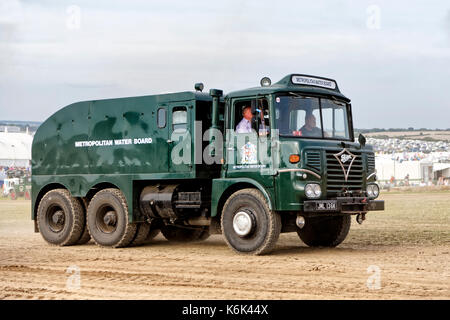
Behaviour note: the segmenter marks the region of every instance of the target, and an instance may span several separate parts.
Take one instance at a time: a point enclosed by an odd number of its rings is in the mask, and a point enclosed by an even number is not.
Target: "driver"
[[[242,119],[238,124],[236,127],[236,133],[250,133],[252,132],[252,128],[251,121],[253,117],[252,111],[250,106],[247,106],[243,108],[242,113],[243,118]]]
[[[314,115],[312,114],[307,114],[305,117],[305,125],[300,128],[301,136],[312,137],[322,137],[322,130],[317,127],[316,126],[316,119]]]

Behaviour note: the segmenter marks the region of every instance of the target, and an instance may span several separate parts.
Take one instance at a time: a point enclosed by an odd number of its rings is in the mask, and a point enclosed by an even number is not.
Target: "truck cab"
[[[146,243],[160,231],[168,241],[186,241],[205,240],[210,234],[221,233],[229,246],[240,254],[265,254],[272,250],[281,232],[296,232],[302,241],[310,246],[338,246],[347,236],[353,214],[361,224],[368,211],[384,210],[384,202],[376,199],[380,193],[376,181],[374,152],[361,135],[355,143],[350,100],[341,93],[335,80],[302,74],[290,74],[273,85],[268,77],[261,80],[261,86],[223,94],[221,90],[213,89],[207,94],[202,92],[203,84],[195,84],[196,92],[83,102],[62,109],[43,124],[36,134],[33,144],[32,214],[36,227],[48,242],[61,245],[80,244],[92,239],[101,246],[121,247]],[[80,228],[75,233],[69,226],[78,221]]]
[[[350,221],[350,215],[357,215],[357,222],[362,223],[368,210],[383,210],[385,202],[377,200],[379,189],[376,183],[374,149],[366,144],[362,135],[359,142],[355,142],[350,100],[342,94],[334,80],[299,74],[290,74],[273,85],[266,79],[261,80],[261,86],[231,93],[225,97],[227,138],[225,144],[225,158],[221,178],[213,180],[213,194],[239,181],[252,181],[266,197],[271,206],[271,210],[279,212],[282,220],[282,232],[297,231],[301,239],[308,245],[335,246],[344,240]],[[243,116],[243,108],[250,108],[253,116],[250,121],[252,129],[250,133],[239,133],[236,129]],[[240,219],[250,226],[255,219],[251,213]],[[320,235],[319,229],[329,230]],[[222,208],[213,204],[213,213],[215,208]]]

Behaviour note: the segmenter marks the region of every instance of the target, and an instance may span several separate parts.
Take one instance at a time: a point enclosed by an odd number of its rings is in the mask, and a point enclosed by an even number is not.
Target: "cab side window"
[[[158,128],[164,128],[166,125],[166,109],[164,108],[159,108],[157,112],[157,122]]]
[[[176,133],[181,133],[187,131],[187,111],[186,107],[177,107],[173,109],[172,116],[172,130],[178,132]]]
[[[253,130],[257,132],[260,136],[264,135],[268,135],[270,131],[270,124],[268,102],[264,97],[260,99],[256,99],[242,100],[235,102],[234,115],[234,120],[235,128],[236,133],[249,133]]]

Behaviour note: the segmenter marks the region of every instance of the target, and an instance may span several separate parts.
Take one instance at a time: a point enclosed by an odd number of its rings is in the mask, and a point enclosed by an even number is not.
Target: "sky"
[[[336,79],[342,93],[352,100],[354,123],[355,128],[398,128],[402,127],[450,128],[450,1],[261,1],[190,1],[98,0],[94,1],[0,0],[0,120],[19,120],[42,121],[64,106],[77,101],[193,90],[195,82],[203,82],[206,90],[220,88],[227,92],[257,86],[262,77],[269,76],[274,83],[289,73],[303,73]]]

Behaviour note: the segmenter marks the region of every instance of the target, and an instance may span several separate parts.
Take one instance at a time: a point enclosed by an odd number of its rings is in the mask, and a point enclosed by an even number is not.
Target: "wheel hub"
[[[110,211],[106,213],[103,219],[104,223],[108,226],[115,226],[117,222],[117,216],[115,211]]]
[[[53,232],[57,233],[61,232],[64,228],[65,224],[65,216],[64,212],[61,208],[57,207],[59,208],[53,208],[49,210],[46,214],[46,218],[47,224],[51,230]]]
[[[61,210],[57,210],[52,216],[52,222],[56,225],[60,225],[64,224],[64,212]]]
[[[233,219],[233,226],[234,230],[239,236],[243,237],[248,235],[251,231],[253,227],[253,222],[252,218],[249,213],[248,213],[244,211],[238,211],[240,212],[236,213]]]

